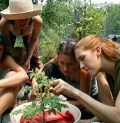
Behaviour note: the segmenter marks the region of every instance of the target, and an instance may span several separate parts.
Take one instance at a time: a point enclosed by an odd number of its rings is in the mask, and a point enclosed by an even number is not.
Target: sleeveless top
[[[33,31],[33,19],[31,18],[29,23],[30,27],[29,30],[27,32],[23,33],[22,32],[18,34],[14,31],[13,25],[15,24],[13,22],[9,22],[10,26],[9,26],[9,31],[12,38],[12,35],[16,37],[22,37],[24,41],[24,36],[26,36],[27,37],[27,43],[29,44],[30,41],[32,37],[32,31]],[[36,43],[36,46],[33,53],[33,56],[35,56],[36,57],[39,56],[39,37],[37,38],[37,43]],[[11,35],[11,34],[13,34]]]
[[[114,76],[114,82],[109,83],[112,93],[114,98],[116,99],[118,94],[120,90],[120,60],[117,60],[115,63],[114,73],[113,78]]]
[[[10,24],[10,28],[9,31],[15,36],[24,36],[28,35],[32,32],[33,28],[33,24],[30,25],[30,27],[29,31],[28,31],[24,33],[22,33],[22,32],[18,34],[15,32],[12,24]]]
[[[15,32],[13,27],[15,23],[15,20],[9,20],[9,31],[15,36],[25,36],[30,34],[33,30],[33,18],[30,18],[30,20],[28,24],[30,27],[28,31],[27,29],[27,31],[23,33],[24,32],[21,32],[18,34]]]

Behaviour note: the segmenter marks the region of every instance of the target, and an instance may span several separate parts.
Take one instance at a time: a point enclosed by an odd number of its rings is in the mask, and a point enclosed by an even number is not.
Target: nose
[[[68,69],[67,66],[68,65],[64,65],[63,69],[65,73]]]

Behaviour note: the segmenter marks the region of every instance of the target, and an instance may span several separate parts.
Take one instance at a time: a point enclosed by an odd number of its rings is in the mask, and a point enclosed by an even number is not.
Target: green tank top
[[[116,99],[118,94],[120,90],[120,60],[117,60],[115,64],[115,68],[114,77],[113,89],[111,90],[114,92],[112,92],[115,99]]]

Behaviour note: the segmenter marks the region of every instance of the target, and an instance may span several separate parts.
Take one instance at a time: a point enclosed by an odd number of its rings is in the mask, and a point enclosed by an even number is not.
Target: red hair
[[[95,35],[89,35],[82,39],[76,44],[75,49],[79,48],[83,48],[85,50],[89,49],[93,49],[98,45],[100,45],[102,50],[103,55],[108,59],[112,61],[114,61],[120,59],[120,45],[118,43],[111,41],[113,40],[103,38],[99,36]]]

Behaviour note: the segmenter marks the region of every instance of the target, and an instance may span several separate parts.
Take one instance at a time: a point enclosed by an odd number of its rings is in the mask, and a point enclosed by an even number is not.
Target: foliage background
[[[87,35],[92,34],[98,34],[106,37],[111,34],[115,34],[119,35],[120,31],[119,26],[120,28],[120,6],[118,3],[117,5],[113,4],[105,4],[97,5],[91,4],[91,0],[88,0],[88,2],[85,0],[83,2],[80,0],[48,0],[46,5],[43,6],[43,8],[41,16],[43,20],[43,26],[42,31],[41,31],[39,36],[40,40],[40,45],[39,47],[42,61],[44,63],[48,61],[55,56],[58,45],[60,41],[65,39],[68,38],[72,38],[76,40],[78,40]],[[8,5],[8,0],[0,0],[0,10],[1,10],[5,9]],[[23,45],[23,44],[20,37],[19,39],[18,37],[16,45]]]

